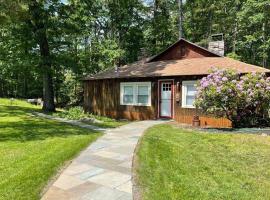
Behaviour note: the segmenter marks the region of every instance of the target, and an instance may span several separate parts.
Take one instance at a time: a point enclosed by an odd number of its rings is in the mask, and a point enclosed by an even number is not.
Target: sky
[[[62,3],[67,4],[68,2],[68,0],[61,0]]]

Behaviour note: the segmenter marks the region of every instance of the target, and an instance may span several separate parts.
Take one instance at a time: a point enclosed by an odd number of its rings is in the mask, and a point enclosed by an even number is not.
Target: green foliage
[[[241,56],[238,55],[234,52],[230,53],[229,54],[228,52],[227,57],[237,60],[241,60]]]
[[[178,13],[179,13],[177,1],[171,0],[157,0],[153,1],[148,1],[150,2],[146,8],[148,12],[149,19],[146,19],[144,33],[145,37],[145,41],[144,45],[149,55],[155,55],[169,46],[173,43],[178,39]]]
[[[266,67],[269,67],[270,59],[269,57],[270,53],[269,36],[270,38],[270,5],[268,0],[224,0],[220,1],[210,0],[209,1],[203,0],[187,0],[185,6],[185,24],[186,37],[192,41],[200,43],[203,41],[209,41],[210,35],[217,33],[223,33],[225,41],[225,54],[234,55],[238,55],[236,58],[242,61]]]
[[[58,106],[62,107],[63,106],[77,105],[81,103],[79,102],[82,102],[83,94],[82,82],[77,78],[75,73],[70,70],[65,70],[64,73],[58,73],[58,75],[59,75],[55,81],[56,94],[56,98]]]
[[[89,114],[85,114],[83,108],[78,106],[74,107],[69,108],[71,109],[65,110],[55,114],[56,115],[60,117],[74,120],[80,120],[87,117],[88,115]]]
[[[263,200],[270,199],[270,190],[268,189],[270,184],[270,137],[262,137],[261,135],[241,134],[225,134],[201,133],[197,131],[181,129],[167,125],[159,125],[149,129],[145,134],[138,149],[138,162],[133,166],[139,166],[136,170],[139,180],[139,185],[142,192],[142,196],[144,200],[162,200],[166,199],[171,200],[212,200],[216,199],[223,200],[231,199],[244,200]]]
[[[40,33],[45,30],[49,46],[50,54],[47,60],[52,66],[53,85],[57,102],[61,106],[79,104],[82,100],[80,79],[88,75],[93,75],[101,71],[118,65],[122,65],[136,61],[143,56],[152,56],[170,45],[178,39],[178,26],[179,18],[178,1],[172,0],[151,0],[147,1],[135,0],[130,1],[72,0],[65,2],[58,0],[31,1],[27,0],[17,1],[0,0],[0,97],[34,98],[42,97],[43,93],[41,58],[38,44]],[[226,0],[219,1],[211,0],[187,0],[184,4],[184,32],[185,38],[206,47],[212,34],[217,33],[223,33],[225,41],[225,52],[229,57],[250,63],[269,67],[270,43],[270,15],[269,0],[246,0],[242,1]],[[38,6],[39,14],[44,27],[36,31],[30,7],[33,2],[39,2]]]
[[[108,128],[115,128],[124,125],[128,123],[128,121],[122,121],[114,119],[108,117],[85,113],[82,107],[77,106],[75,107],[71,107],[70,109],[66,110],[60,110],[59,112],[52,114],[55,116],[68,119],[75,120],[80,120],[84,122],[82,123],[88,123],[86,124],[94,125],[99,127]]]
[[[225,117],[232,121],[233,127],[269,126],[270,121],[269,115],[270,105],[270,78],[266,78],[265,74],[257,73],[249,73],[245,75],[240,75],[234,71],[230,70],[222,70],[214,69],[211,74],[201,80],[198,89],[197,97],[195,102],[196,106],[202,109],[205,113],[214,115],[218,117]]]

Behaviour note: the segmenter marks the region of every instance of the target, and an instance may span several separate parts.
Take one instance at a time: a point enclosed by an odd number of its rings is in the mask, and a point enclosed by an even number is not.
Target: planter
[[[193,118],[192,125],[195,127],[200,127],[200,121],[199,116],[194,116]]]

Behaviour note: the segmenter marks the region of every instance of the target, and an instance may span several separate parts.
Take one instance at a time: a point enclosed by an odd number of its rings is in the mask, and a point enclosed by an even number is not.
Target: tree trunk
[[[44,33],[39,35],[41,35],[39,42],[40,52],[40,53],[42,60],[43,81],[43,101],[44,101],[42,109],[45,111],[55,111],[54,96],[53,84],[52,77],[52,71],[51,67],[50,54],[49,47],[46,34],[44,30]]]
[[[49,45],[47,35],[47,31],[45,23],[47,20],[43,18],[47,17],[43,8],[44,5],[42,3],[35,1],[37,0],[32,0],[30,4],[29,5],[29,9],[32,22],[31,23],[33,26],[34,33],[36,37],[37,42],[39,46],[41,59],[41,63],[43,79],[43,105],[42,109],[47,112],[50,111],[55,111],[54,96],[54,94],[52,76],[51,62]]]
[[[47,68],[49,69],[44,70],[43,75],[43,105],[42,109],[45,111],[55,111],[54,96],[53,85],[52,80],[51,69]]]
[[[178,0],[179,12],[179,39],[184,38],[183,27],[183,2],[182,0]]]

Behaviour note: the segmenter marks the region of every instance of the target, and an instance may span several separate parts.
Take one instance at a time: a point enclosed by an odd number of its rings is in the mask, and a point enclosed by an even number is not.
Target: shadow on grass
[[[17,106],[10,106],[0,105],[0,117],[2,117],[4,115],[12,117],[12,116],[16,116],[25,115],[26,113],[30,113],[34,111],[37,111],[38,112],[42,110],[38,108],[25,107]]]
[[[202,131],[209,132],[228,133],[235,133],[252,134],[259,134],[263,133],[270,134],[270,128],[268,127],[264,127],[266,128],[203,128],[199,129]]]
[[[97,133],[97,131],[93,131],[86,129],[84,129],[67,124],[50,120],[29,116],[30,113],[34,111],[40,111],[39,109],[13,106],[0,106],[0,142],[7,141],[21,141],[21,142],[37,140],[44,140],[48,138],[57,137],[66,137],[78,135],[87,135]]]

